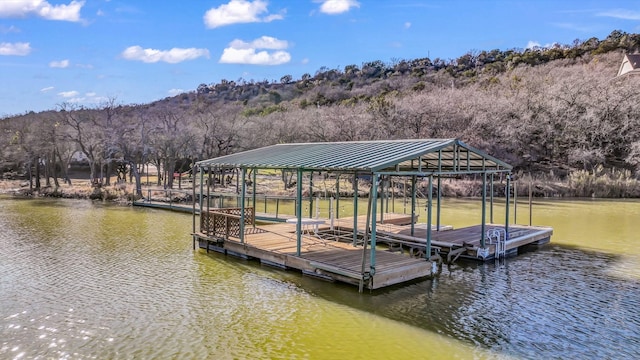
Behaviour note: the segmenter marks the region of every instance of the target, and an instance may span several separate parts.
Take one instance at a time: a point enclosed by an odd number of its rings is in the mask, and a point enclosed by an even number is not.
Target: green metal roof
[[[419,174],[434,173],[468,173],[484,171],[509,171],[512,166],[471,147],[456,139],[414,139],[412,140],[398,140],[279,144],[197,162],[197,166],[204,168],[248,168],[271,169],[298,169],[322,171],[349,171],[374,172],[413,173]]]

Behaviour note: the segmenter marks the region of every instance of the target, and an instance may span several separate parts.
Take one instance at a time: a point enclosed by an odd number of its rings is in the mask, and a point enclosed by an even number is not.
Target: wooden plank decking
[[[308,228],[303,234],[300,255],[298,256],[295,230],[297,225],[289,223],[281,223],[255,226],[247,225],[244,244],[234,237],[220,241],[201,233],[193,234],[200,242],[201,247],[247,258],[255,258],[268,265],[286,269],[296,269],[306,274],[334,281],[340,281],[356,285],[362,281],[365,287],[375,289],[430,276],[435,272],[434,264],[423,257],[412,257],[414,250],[423,251],[426,244],[426,227],[415,224],[413,237],[409,225],[395,225],[404,221],[411,216],[400,214],[385,214],[385,218],[393,220],[386,223],[377,223],[377,237],[379,246],[376,250],[376,263],[375,274],[369,279],[368,273],[363,276],[363,247],[352,245],[354,217],[333,220],[334,229],[330,229],[329,220],[317,228],[317,233]],[[487,241],[487,253],[480,252],[481,225],[452,230],[450,226],[443,226],[439,232],[432,226],[432,248],[449,255],[448,259],[460,256],[473,259],[488,260],[496,257],[496,244]],[[552,228],[509,225],[509,240],[505,242],[506,253],[517,253],[517,249],[524,245],[548,242],[552,233]],[[366,216],[358,216],[356,220],[358,233],[363,235],[365,228]],[[364,255],[364,271],[369,272],[370,248]],[[401,248],[400,253],[383,250],[385,244]],[[484,231],[505,228],[501,225],[487,224]]]
[[[337,241],[338,237],[322,238],[312,232],[302,235],[301,254],[297,256],[295,224],[285,224],[262,225],[247,229],[244,243],[240,243],[239,239],[231,238],[212,245],[212,239],[203,234],[194,234],[200,241],[201,247],[249,258],[256,258],[266,264],[286,269],[297,269],[306,274],[357,285],[363,280],[362,266],[363,262],[363,246],[353,246],[351,242]],[[367,288],[375,289],[429,276],[431,276],[433,268],[432,262],[425,259],[376,249],[376,265],[375,274],[369,279],[365,273],[363,285]],[[365,272],[369,272],[370,248],[364,253]],[[318,226],[319,233],[330,231],[329,224]],[[350,222],[353,227],[353,218],[345,220],[345,222]]]

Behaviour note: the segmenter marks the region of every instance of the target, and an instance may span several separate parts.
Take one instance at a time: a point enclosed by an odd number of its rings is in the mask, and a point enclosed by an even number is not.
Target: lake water
[[[274,270],[254,263],[191,249],[191,215],[156,210],[113,206],[74,200],[22,200],[0,197],[0,359],[62,358],[75,359],[153,358],[236,359],[477,359],[489,358],[522,359],[632,359],[640,355],[640,201],[536,201],[533,222],[555,227],[551,245],[495,264],[459,263],[444,268],[439,277],[377,292],[360,294],[355,287],[318,281],[293,272]],[[460,227],[479,222],[480,206],[477,200],[444,200],[442,222]],[[518,223],[529,222],[524,202],[518,208]],[[496,222],[504,210],[495,209]]]

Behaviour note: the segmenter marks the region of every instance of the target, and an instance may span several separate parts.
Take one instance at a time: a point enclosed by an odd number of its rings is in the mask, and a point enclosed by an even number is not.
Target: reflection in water
[[[0,198],[0,354],[0,358],[50,357],[55,358],[368,358],[390,359],[453,358],[632,358],[640,352],[640,296],[638,250],[634,250],[630,216],[640,214],[639,202],[572,202],[544,203],[538,217],[557,228],[551,245],[496,264],[461,263],[444,268],[441,277],[363,295],[350,286],[327,283],[216,254],[191,250],[191,216],[167,212],[95,205],[84,201],[17,200]],[[588,230],[589,223],[598,224],[594,217],[608,217],[608,226],[616,225],[617,233],[610,240],[597,229]],[[574,219],[582,225],[554,225],[552,218],[564,222]],[[446,207],[445,214],[452,218],[464,215]],[[474,212],[478,202],[460,203]]]

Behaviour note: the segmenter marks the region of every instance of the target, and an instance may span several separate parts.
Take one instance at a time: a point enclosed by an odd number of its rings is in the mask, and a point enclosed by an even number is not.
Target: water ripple
[[[189,237],[191,218],[171,213],[118,208],[93,207],[83,202],[40,202],[0,201],[0,331],[0,358],[58,358],[89,359],[116,358],[205,358],[228,359],[261,358],[390,358],[419,359],[428,355],[437,358],[634,358],[640,351],[640,285],[634,277],[622,276],[611,270],[625,266],[635,272],[640,266],[633,257],[615,256],[556,245],[495,264],[459,264],[445,269],[439,278],[369,294],[357,294],[352,287],[322,282],[216,254],[192,250]]]

